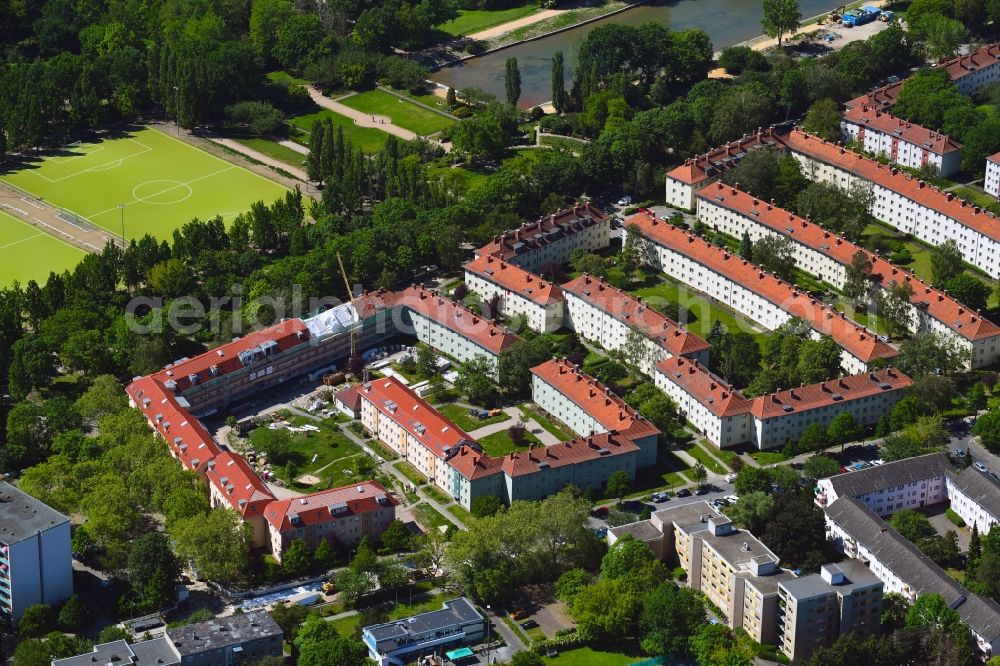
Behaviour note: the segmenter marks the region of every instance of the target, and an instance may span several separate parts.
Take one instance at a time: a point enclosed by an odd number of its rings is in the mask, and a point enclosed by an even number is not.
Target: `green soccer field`
[[[59,239],[0,210],[0,288],[9,286],[16,280],[23,285],[32,279],[43,285],[50,272],[60,273],[67,269],[71,269],[85,256],[83,251]]]
[[[156,130],[144,128],[121,137],[69,147],[35,162],[3,174],[0,179],[84,218],[118,236],[121,232],[123,217],[126,238],[136,238],[149,233],[160,239],[169,240],[173,230],[195,218],[210,219],[220,214],[227,222],[259,199],[269,203],[284,195],[286,188],[268,179],[218,158]]]

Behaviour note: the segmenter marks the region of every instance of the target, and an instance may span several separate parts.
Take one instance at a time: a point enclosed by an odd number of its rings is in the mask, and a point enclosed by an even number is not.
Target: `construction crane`
[[[351,284],[344,267],[340,253],[338,251],[337,258],[339,266],[352,307],[354,307],[355,314],[357,315],[357,309],[354,303],[355,301]],[[358,363],[356,348],[356,329],[352,322],[350,329],[350,348],[349,367],[356,367]]]

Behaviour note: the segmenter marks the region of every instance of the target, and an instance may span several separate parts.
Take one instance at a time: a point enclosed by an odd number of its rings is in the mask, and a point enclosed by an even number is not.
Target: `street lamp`
[[[491,640],[490,631],[491,627],[490,614],[491,607],[488,603],[486,606],[487,614],[486,612],[487,632],[487,664],[491,664],[490,660]]]
[[[179,137],[179,87],[175,85],[173,89],[175,93],[175,132]]]
[[[125,220],[124,216],[125,208],[126,204],[122,203],[117,206],[120,210],[121,228],[121,232],[123,245],[123,249],[126,247],[127,243],[125,236]]]

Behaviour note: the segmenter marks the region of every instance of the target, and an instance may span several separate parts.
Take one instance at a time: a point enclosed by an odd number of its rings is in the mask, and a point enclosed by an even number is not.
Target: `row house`
[[[413,336],[444,354],[465,363],[479,357],[486,357],[494,367],[494,380],[499,376],[499,355],[520,338],[504,327],[476,314],[452,300],[441,296],[421,286],[412,286],[396,295],[395,306],[400,313],[396,328],[399,333]]]
[[[890,412],[913,382],[899,370],[887,368],[772,393],[754,399],[750,412],[753,418],[752,443],[759,449],[777,448],[791,441],[797,441],[808,427],[817,423],[825,428],[840,412],[848,412],[861,426],[872,426]]]
[[[495,302],[499,312],[508,318],[523,317],[526,325],[533,330],[543,333],[556,331],[563,326],[564,301],[560,287],[516,265],[488,254],[484,254],[464,264],[465,282],[470,291],[478,295],[488,309]]]
[[[629,433],[629,437],[640,450],[638,465],[642,467],[655,464],[659,431],[620,398],[593,377],[586,374],[576,365],[564,359],[553,359],[532,368],[532,401],[567,425],[580,436],[585,436],[613,431]]]
[[[958,471],[950,471],[946,476],[947,491],[950,502],[950,508],[962,518],[970,530],[975,524],[980,534],[986,534],[1000,522],[1000,483],[988,474],[984,474],[971,467]]]
[[[594,205],[588,203],[557,212],[498,235],[488,244],[476,250],[475,257],[492,256],[518,266],[535,274],[546,273],[548,268],[565,264],[576,251],[594,252],[610,246],[611,239],[611,218]]]
[[[752,427],[750,416],[751,402],[696,360],[679,357],[671,357],[659,363],[653,376],[655,385],[672,399],[678,407],[679,414],[710,441],[720,448],[727,448],[751,441]]]
[[[791,247],[798,267],[839,289],[844,287],[848,268],[859,251],[868,259],[870,283],[885,292],[895,283],[910,283],[911,288],[909,329],[914,332],[928,330],[950,337],[969,353],[971,369],[993,365],[1000,360],[1000,328],[950,296],[874,253],[785,210],[759,200],[734,186],[715,183],[698,192],[698,217],[710,227],[736,237],[746,232],[753,243],[765,237],[782,237],[792,239]]]
[[[1000,82],[1000,44],[994,43],[982,47],[967,55],[957,56],[942,62],[936,66],[944,68],[961,93],[971,96],[983,88]]]
[[[825,182],[847,190],[855,181],[873,189],[870,213],[876,218],[931,245],[939,245],[948,240],[954,240],[962,253],[963,259],[994,278],[1000,277],[1000,222],[995,215],[896,169],[799,130],[793,130],[788,137],[789,151],[799,162],[806,177],[815,181]]]
[[[760,129],[737,140],[726,144],[707,153],[687,159],[684,163],[667,172],[665,186],[665,199],[667,204],[675,208],[694,211],[695,205],[695,193],[705,185],[739,164],[746,155],[755,150],[766,149],[784,151],[785,147],[783,137],[771,127],[765,130]]]
[[[642,351],[637,363],[639,370],[648,376],[653,376],[656,365],[670,356],[685,356],[707,366],[709,360],[710,346],[706,341],[664,315],[649,302],[621,291],[600,278],[584,274],[562,285],[566,311],[565,326],[576,332],[582,338],[598,344],[606,350],[612,351],[624,349],[637,334],[642,343]]]
[[[962,155],[962,146],[947,135],[894,116],[878,107],[862,104],[846,109],[841,118],[841,131],[845,139],[855,141],[867,153],[884,156],[894,163],[916,169],[931,165],[943,176],[948,177],[960,170]]]
[[[252,526],[252,540],[255,547],[262,547],[268,544],[266,521],[264,517],[266,507],[276,499],[272,492],[242,456],[228,451],[223,451],[208,463],[207,470],[210,503],[212,507],[225,507],[231,509],[240,515],[243,520]]]
[[[302,540],[312,549],[321,541],[325,540],[345,546],[355,545],[365,537],[374,542],[395,518],[396,507],[400,504],[378,481],[370,480],[343,487],[317,492],[303,496],[274,501],[267,505],[265,511],[269,541],[272,554],[280,562],[282,553],[293,541]]]
[[[901,509],[914,509],[944,501],[948,499],[945,477],[952,466],[944,453],[935,453],[893,462],[847,474],[842,474],[818,480],[816,486],[816,504],[823,508],[842,498],[852,498],[861,502],[881,516],[887,516]]]
[[[675,279],[737,311],[768,330],[773,330],[793,318],[800,318],[811,326],[814,339],[828,334],[842,349],[842,364],[849,374],[864,372],[875,359],[889,360],[898,355],[898,351],[879,339],[876,335],[847,320],[844,314],[820,302],[788,283],[724,249],[712,245],[700,237],[661,221],[646,213],[640,213],[628,219],[652,245],[655,267]]]
[[[996,198],[1000,199],[1000,152],[988,157],[986,165],[984,185],[984,190]]]

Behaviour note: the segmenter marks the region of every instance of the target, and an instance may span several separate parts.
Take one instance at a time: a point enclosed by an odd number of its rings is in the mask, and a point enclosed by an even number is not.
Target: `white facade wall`
[[[721,448],[725,448],[750,441],[751,437],[751,417],[749,412],[728,416],[718,416],[708,409],[704,404],[661,371],[657,370],[653,375],[655,385],[675,401],[678,406],[678,411],[714,444]]]
[[[989,511],[972,498],[968,496],[952,483],[952,479],[947,477],[947,490],[951,508],[966,522],[967,526],[971,531],[973,525],[977,526],[979,534],[987,534],[994,525],[1000,524],[1000,518]],[[971,468],[969,472],[975,472]]]
[[[505,475],[501,475],[506,485],[506,496],[509,501],[520,500],[539,501],[556,493],[571,484],[583,490],[591,489],[597,493],[605,485],[609,477],[616,471],[625,471],[630,479],[634,480],[638,463],[639,450],[634,452],[593,458],[575,464],[552,467],[530,474],[523,474],[512,477]]]
[[[494,366],[494,379],[498,380],[498,356],[470,339],[413,310],[409,310],[413,328],[413,333],[417,339],[444,354],[456,359],[461,363],[465,363],[479,356],[485,356]],[[480,323],[479,327],[485,327],[485,323]]]
[[[434,452],[392,419],[383,415],[373,403],[362,396],[361,405],[361,420],[363,425],[381,442],[388,446],[416,468],[422,474],[443,490],[451,494],[453,490],[453,481],[450,466],[436,456]]]
[[[827,538],[842,545],[843,552],[851,557],[865,562],[874,575],[883,581],[884,585],[883,594],[894,593],[903,595],[911,603],[916,600],[916,592],[874,554],[863,545],[859,544],[834,522],[826,516],[826,530]]]
[[[984,190],[996,198],[1000,199],[1000,163],[992,160],[987,160],[986,167],[986,172],[984,184]]]
[[[1000,83],[1000,62],[996,62],[984,67],[980,67],[971,71],[965,69],[959,78],[953,80],[961,93],[965,95],[970,96],[977,92],[982,87],[996,83]]]
[[[571,428],[578,436],[585,436],[606,432],[606,430],[599,421],[585,411],[582,407],[537,375],[532,375],[532,400],[550,414],[554,416]]]
[[[684,210],[694,210],[695,206],[695,188],[691,185],[675,179],[667,175],[665,186],[665,198],[667,205]]]
[[[592,252],[608,247],[611,241],[611,216],[604,220],[593,224],[579,231],[567,234],[543,246],[509,257],[507,261],[533,273],[540,273],[542,268],[549,264],[566,264],[575,250],[580,249]]]
[[[55,606],[62,603],[72,595],[73,591],[70,525],[68,520],[25,539],[6,545],[7,553],[0,552],[0,563],[8,565],[8,571],[0,576],[0,615],[10,614],[12,622],[16,623],[27,608],[36,604],[43,603]]]
[[[914,509],[948,500],[948,488],[944,476],[937,476],[926,479],[922,479],[906,484],[889,487],[855,497],[882,518],[902,509]],[[827,505],[838,499],[829,478],[818,481],[820,492],[825,498]]]
[[[841,119],[841,131],[845,138],[858,141],[866,152],[877,155],[883,155],[892,161],[903,166],[918,169],[927,164],[935,165],[940,175],[947,177],[959,171],[961,162],[961,152],[956,150],[943,155],[933,152],[922,146],[870,127],[864,127],[848,120]]]
[[[528,327],[539,332],[552,332],[562,327],[564,304],[560,301],[555,301],[545,306],[499,285],[467,270],[465,274],[465,282],[469,289],[479,295],[483,301],[489,301],[494,295],[498,295],[501,311],[508,318],[523,316]]]
[[[565,325],[583,338],[595,342],[608,351],[617,350],[624,346],[632,329],[629,325],[571,293],[565,293],[566,312]],[[639,365],[639,370],[648,376],[652,376],[656,365],[670,356],[666,349],[648,337],[643,336],[646,352],[645,357]],[[696,358],[703,357],[707,363],[708,350],[693,356]]]

